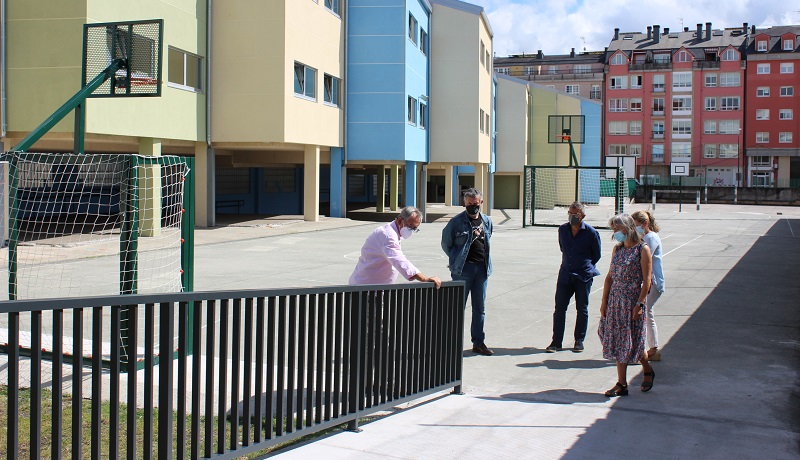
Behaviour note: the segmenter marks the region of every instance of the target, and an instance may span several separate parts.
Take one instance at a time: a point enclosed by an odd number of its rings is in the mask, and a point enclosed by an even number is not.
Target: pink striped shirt
[[[401,249],[399,233],[396,223],[393,221],[387,224],[377,228],[368,236],[361,250],[361,254],[354,270],[349,279],[349,285],[380,284],[392,284],[400,273],[407,281],[420,272],[404,255]]]

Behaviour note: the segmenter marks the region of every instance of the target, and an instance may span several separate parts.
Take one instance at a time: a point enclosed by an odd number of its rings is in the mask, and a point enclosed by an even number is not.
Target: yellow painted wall
[[[72,1],[54,0],[38,0],[34,2],[8,2],[8,109],[9,137],[14,136],[13,132],[30,132],[81,88],[83,23],[157,19],[164,19],[162,76],[164,80],[161,98],[133,98],[91,99],[87,101],[86,134],[163,138],[192,141],[205,138],[205,96],[201,94],[168,88],[166,82],[168,70],[166,66],[167,46],[172,45],[201,56],[205,56],[205,3],[194,0],[139,0],[132,2],[101,0]],[[73,117],[69,115],[50,132],[73,134]]]
[[[483,160],[480,153],[481,137],[489,137],[479,132],[479,111],[484,98],[479,89],[485,70],[480,63],[480,34],[479,17],[474,14],[450,8],[434,3],[433,8],[431,32],[431,162],[464,163],[488,162],[488,158]],[[491,108],[490,102],[485,105],[484,110]],[[488,89],[491,98],[491,85]]]
[[[498,77],[497,102],[498,111],[497,116],[496,168],[496,172],[514,172],[518,173],[522,171],[527,159],[529,122],[528,117],[529,112],[528,88],[525,81]]]

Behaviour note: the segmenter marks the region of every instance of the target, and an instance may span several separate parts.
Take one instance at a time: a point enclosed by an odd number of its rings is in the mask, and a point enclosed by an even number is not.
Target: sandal
[[[617,382],[613,388],[609,390],[604,393],[606,397],[613,397],[624,396],[628,395],[627,385],[619,382]]]
[[[641,386],[641,390],[642,392],[646,392],[652,389],[655,375],[654,369],[653,371],[652,368],[650,372],[646,372],[643,374],[645,377],[649,376],[651,377],[650,381],[647,381],[643,380]]]

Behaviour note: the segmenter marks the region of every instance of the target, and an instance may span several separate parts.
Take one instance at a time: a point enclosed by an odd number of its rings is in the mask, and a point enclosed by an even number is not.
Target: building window
[[[250,172],[250,168],[217,168],[215,182],[216,192],[219,195],[234,194],[246,194],[251,193]]]
[[[740,74],[737,72],[730,73],[720,73],[720,87],[736,87],[740,86]]]
[[[417,43],[418,23],[412,14],[409,14],[408,25],[408,38],[416,45]]]
[[[641,112],[642,110],[642,99],[640,98],[631,98],[629,102],[629,107],[631,112]]]
[[[642,122],[640,121],[631,121],[630,124],[630,134],[633,135],[641,135],[642,131]]]
[[[509,75],[509,68],[495,68],[495,72],[501,74]]]
[[[767,41],[764,41],[762,40],[757,42],[757,51],[760,52],[766,52],[767,50]]]
[[[705,97],[704,102],[704,110],[707,111],[713,111],[717,110],[717,99],[714,97]]]
[[[757,132],[756,135],[756,143],[768,143],[769,141],[769,132]]]
[[[409,124],[416,124],[417,120],[417,100],[409,95],[408,100],[408,115],[407,120]]]
[[[692,131],[692,120],[688,119],[679,119],[675,120],[672,120],[672,136],[682,136],[691,135]]]
[[[591,73],[591,65],[585,65],[581,64],[579,65],[574,65],[573,69],[573,73],[576,74],[582,74]]]
[[[551,66],[548,66],[548,74],[553,75],[555,75],[559,73],[558,66],[553,65],[549,65]]]
[[[757,74],[770,74],[770,64],[768,63],[761,63],[757,64]]]
[[[719,120],[719,134],[739,134],[740,130],[740,125],[739,120]]]
[[[569,94],[574,94],[576,95],[580,93],[580,86],[578,85],[566,85],[566,93]]]
[[[790,74],[794,73],[794,63],[781,63],[780,66],[780,73],[783,74]]]
[[[301,63],[295,61],[294,66],[294,91],[295,95],[302,96],[314,100],[316,99],[316,69],[307,66]]]
[[[716,144],[707,144],[703,146],[704,148],[704,158],[716,158],[717,156],[717,149],[718,149]]]
[[[626,89],[627,85],[627,78],[625,77],[611,77],[610,80],[610,89]]]
[[[726,50],[725,50],[722,56],[722,61],[733,61],[737,60],[737,54],[735,50],[730,48]]]
[[[704,134],[716,134],[716,128],[717,124],[716,121],[712,120],[705,120],[704,123]]]
[[[637,158],[641,158],[641,144],[631,144],[629,147],[629,155]]]
[[[784,120],[789,120],[793,119],[793,110],[791,109],[780,109],[779,112],[779,119]]]
[[[264,183],[263,188],[263,192],[268,193],[293,193],[297,190],[296,171],[294,168],[263,168],[263,177]]]
[[[626,56],[622,53],[618,53],[611,57],[611,64],[614,65],[619,65],[626,64],[627,60]]]
[[[485,60],[486,48],[484,43],[481,39],[480,44],[480,53],[479,58],[481,63],[485,68],[486,66]]]
[[[654,138],[663,138],[664,136],[665,126],[663,121],[654,121],[652,125],[653,135]]]
[[[769,167],[771,164],[771,157],[767,156],[755,156],[751,158],[752,166],[757,167]]]
[[[623,135],[627,134],[627,121],[613,121],[609,123],[609,135]]]
[[[740,97],[720,97],[720,106],[721,104],[720,110],[727,111],[735,110],[739,110],[740,106]]]
[[[324,102],[328,103],[335,106],[339,106],[340,104],[339,98],[340,88],[340,79],[324,73],[324,88],[325,92],[324,97]]]
[[[480,128],[479,128],[481,133],[484,133],[484,117],[485,113],[483,109],[480,109],[479,114],[479,122]]]
[[[787,40],[783,40],[783,50],[787,51],[791,51],[794,50],[794,40],[789,39]]]
[[[609,145],[609,151],[608,155],[611,156],[627,156],[627,145]]]
[[[716,87],[717,85],[717,74],[706,74],[705,77],[705,86],[708,87]]]
[[[792,132],[780,132],[779,135],[779,143],[791,143],[792,141]]]
[[[678,158],[687,159],[691,159],[691,143],[685,142],[673,142],[671,146],[672,158],[674,159]]]
[[[663,92],[665,87],[665,76],[662,74],[657,74],[653,75],[653,91],[656,92]]]
[[[428,54],[428,45],[429,47],[428,39],[428,35],[426,31],[422,29],[420,29],[420,41],[419,46],[422,53],[426,55]]]
[[[527,66],[525,69],[525,75],[532,75],[536,74],[536,67],[532,66]]]
[[[170,47],[168,50],[168,86],[200,92],[202,89],[202,58],[184,51]]]
[[[642,87],[643,77],[642,75],[631,75],[630,78],[630,88],[637,88],[637,89]]]
[[[757,90],[757,97],[769,97],[770,95],[770,88],[768,87],[758,87]]]
[[[592,85],[590,95],[590,99],[596,99],[598,100],[602,98],[601,95],[601,89],[600,85]]]
[[[491,70],[492,65],[490,53],[487,49],[485,52],[485,66],[488,73],[489,71],[490,68]]]
[[[627,112],[627,106],[628,100],[626,99],[609,99],[609,112]]]
[[[326,8],[332,12],[337,15],[340,15],[340,0],[325,0],[324,4],[325,8]]]
[[[652,103],[653,111],[653,115],[663,115],[665,110],[665,99],[663,98],[653,98]]]
[[[489,115],[488,113],[485,113],[485,131],[487,135],[491,136],[491,125]]]
[[[670,52],[656,52],[653,56],[654,62],[657,64],[666,64],[670,63],[670,60],[671,56]]]
[[[719,158],[738,158],[738,152],[739,148],[738,144],[719,144]]]
[[[673,112],[691,112],[692,108],[692,100],[691,96],[673,96],[672,107]]]
[[[427,129],[428,127],[428,122],[427,105],[420,102],[419,107],[419,127],[422,129]]]
[[[769,109],[757,109],[756,112],[756,120],[769,120]]]
[[[781,97],[792,96],[794,95],[793,86],[788,86],[784,87],[780,87],[780,95]]]
[[[652,153],[651,155],[652,163],[664,163],[664,144],[652,144]]]
[[[675,89],[680,88],[683,90],[687,90],[691,89],[692,85],[692,72],[673,72],[673,80],[672,87]]]
[[[675,54],[675,62],[690,62],[691,60],[690,54],[686,51],[682,50]]]

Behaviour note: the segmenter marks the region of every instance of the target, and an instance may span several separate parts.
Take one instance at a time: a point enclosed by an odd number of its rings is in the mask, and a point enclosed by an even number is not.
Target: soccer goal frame
[[[624,212],[624,203],[627,192],[624,169],[620,167],[596,166],[525,166],[524,179],[523,227],[532,226],[559,226],[567,221],[567,208],[575,201],[583,203],[587,208],[585,221],[597,228],[608,228],[608,218]]]

